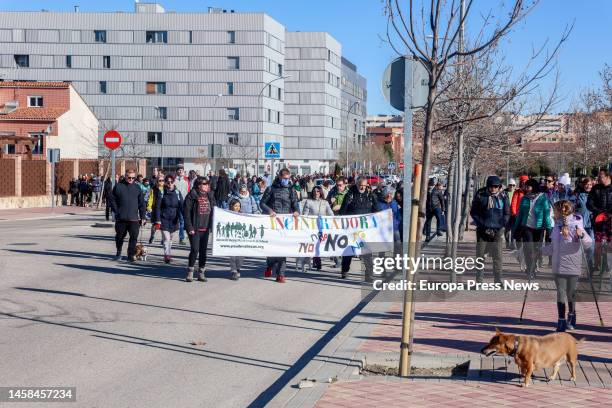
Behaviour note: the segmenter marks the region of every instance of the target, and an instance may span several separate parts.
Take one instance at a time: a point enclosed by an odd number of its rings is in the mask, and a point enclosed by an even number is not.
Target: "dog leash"
[[[519,336],[515,336],[514,344],[514,348],[512,352],[507,354],[511,357],[515,357],[518,351],[519,345]]]

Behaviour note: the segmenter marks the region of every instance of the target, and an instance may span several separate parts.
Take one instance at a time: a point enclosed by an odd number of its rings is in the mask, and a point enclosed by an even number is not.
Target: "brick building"
[[[98,159],[98,120],[69,82],[26,82],[8,81],[0,83],[0,154],[26,155],[30,158],[45,158],[47,148],[59,148],[62,158],[81,159]]]

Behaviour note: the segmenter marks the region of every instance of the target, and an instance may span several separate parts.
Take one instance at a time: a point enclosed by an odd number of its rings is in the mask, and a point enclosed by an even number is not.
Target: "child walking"
[[[236,256],[230,256],[229,258],[231,274],[231,279],[237,281],[240,277],[240,272],[243,263],[244,257]],[[232,199],[229,204],[229,210],[234,212],[241,213],[241,202],[237,199]]]
[[[543,248],[543,254],[552,256],[552,269],[557,289],[557,302],[558,316],[557,331],[562,332],[575,329],[576,324],[576,311],[575,306],[577,282],[582,270],[582,246],[587,249],[592,243],[592,239],[585,231],[582,217],[574,212],[574,208],[571,202],[567,200],[562,200],[553,204],[555,222],[551,237],[551,244]],[[568,308],[567,320],[565,315],[566,303]]]

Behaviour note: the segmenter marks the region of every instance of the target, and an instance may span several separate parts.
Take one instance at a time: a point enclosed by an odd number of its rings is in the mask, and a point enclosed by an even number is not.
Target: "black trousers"
[[[128,253],[127,251],[128,257],[134,256],[139,232],[140,225],[138,221],[116,221],[115,226],[116,235],[115,239],[117,252],[116,253],[117,256],[121,256],[123,244],[126,236],[129,232]]]
[[[534,272],[537,266],[537,262],[541,255],[542,245],[542,241],[545,231],[542,229],[534,229],[527,227],[523,227],[521,231],[521,239],[523,247],[526,266],[528,273]]]
[[[207,252],[209,237],[209,230],[205,231],[196,231],[194,235],[188,235],[190,243],[190,250],[188,264],[189,267],[194,267],[195,262],[199,254],[199,267],[201,268],[205,267],[207,258]]]

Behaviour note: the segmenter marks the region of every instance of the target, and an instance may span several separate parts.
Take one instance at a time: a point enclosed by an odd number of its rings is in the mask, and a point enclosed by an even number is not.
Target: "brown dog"
[[[148,252],[147,248],[143,245],[141,244],[137,244],[135,249],[135,253],[134,256],[136,260],[145,261],[147,260]]]
[[[542,336],[523,335],[519,336],[505,333],[496,328],[496,334],[480,352],[488,356],[498,353],[513,356],[524,380],[523,386],[528,386],[534,370],[538,369],[554,367],[553,373],[548,380],[555,380],[563,360],[568,361],[571,369],[571,381],[576,379],[577,345],[585,339],[577,340],[571,335],[563,332],[549,334]]]

